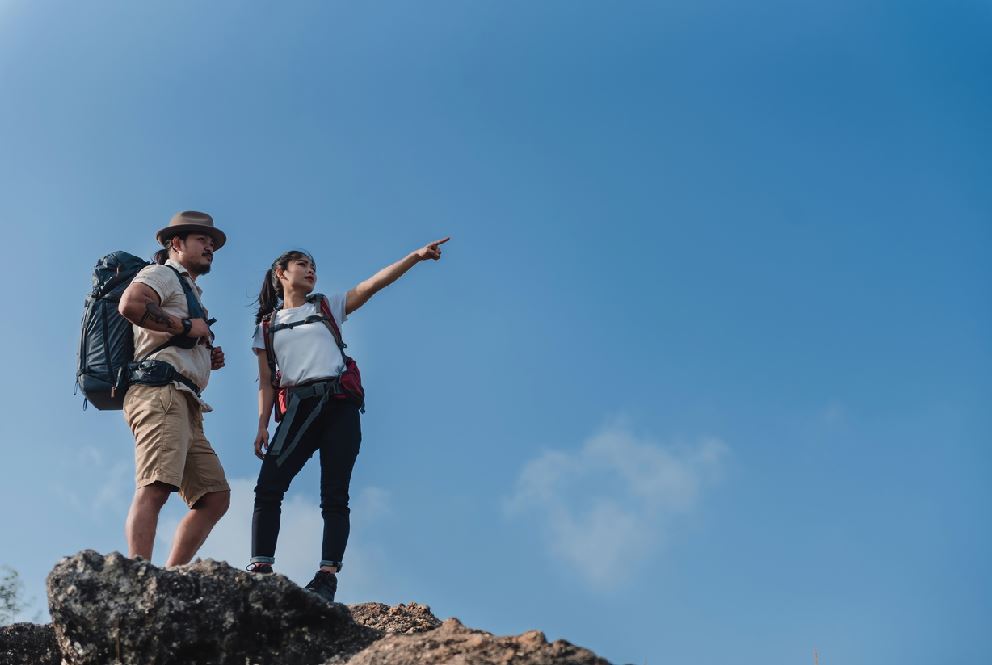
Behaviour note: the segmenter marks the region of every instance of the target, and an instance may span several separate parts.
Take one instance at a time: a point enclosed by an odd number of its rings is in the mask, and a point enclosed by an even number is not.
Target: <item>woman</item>
[[[289,251],[279,256],[266,273],[258,299],[257,323],[253,344],[259,367],[259,425],[254,444],[255,454],[263,460],[256,487],[252,532],[252,554],[249,571],[271,574],[279,528],[281,502],[291,482],[314,452],[319,451],[321,470],[321,509],[324,523],[322,553],[318,571],[306,588],[333,603],[350,528],[348,498],[351,473],[360,448],[360,411],[363,399],[355,365],[345,354],[339,330],[349,314],[361,307],[377,292],[392,283],[420,261],[440,259],[443,239],[429,244],[373,275],[346,293],[326,297],[315,294],[316,263],[307,252]],[[267,425],[274,405],[286,409],[270,444]]]

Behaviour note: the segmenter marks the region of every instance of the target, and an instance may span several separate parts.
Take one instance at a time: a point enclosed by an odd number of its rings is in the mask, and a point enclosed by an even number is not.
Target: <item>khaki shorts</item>
[[[156,482],[164,483],[179,491],[181,497],[191,507],[207,493],[230,490],[223,469],[216,454],[203,433],[201,407],[193,395],[171,384],[164,386],[132,385],[125,396],[123,408],[125,419],[135,438],[136,485],[140,488]]]

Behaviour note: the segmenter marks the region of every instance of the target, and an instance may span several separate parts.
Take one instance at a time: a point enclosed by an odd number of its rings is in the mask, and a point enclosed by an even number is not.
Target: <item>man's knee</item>
[[[135,497],[135,503],[152,509],[159,510],[164,506],[173,490],[172,486],[158,481],[141,487],[136,490]]]
[[[195,510],[202,510],[207,513],[216,520],[219,520],[227,511],[230,505],[230,490],[211,492],[206,494],[198,500],[194,506]]]

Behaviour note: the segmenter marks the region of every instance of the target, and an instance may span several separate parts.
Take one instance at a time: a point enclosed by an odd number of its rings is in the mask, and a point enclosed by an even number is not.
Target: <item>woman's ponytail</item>
[[[276,279],[272,268],[269,268],[266,272],[258,297],[258,308],[256,314],[256,324],[260,323],[262,319],[276,309],[279,299],[279,292],[281,288]]]

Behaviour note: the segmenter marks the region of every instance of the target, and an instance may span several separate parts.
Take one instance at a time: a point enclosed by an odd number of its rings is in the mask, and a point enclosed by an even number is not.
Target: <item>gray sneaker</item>
[[[330,572],[318,570],[313,579],[305,587],[305,589],[314,593],[325,600],[330,603],[334,602],[337,586],[336,574]]]

